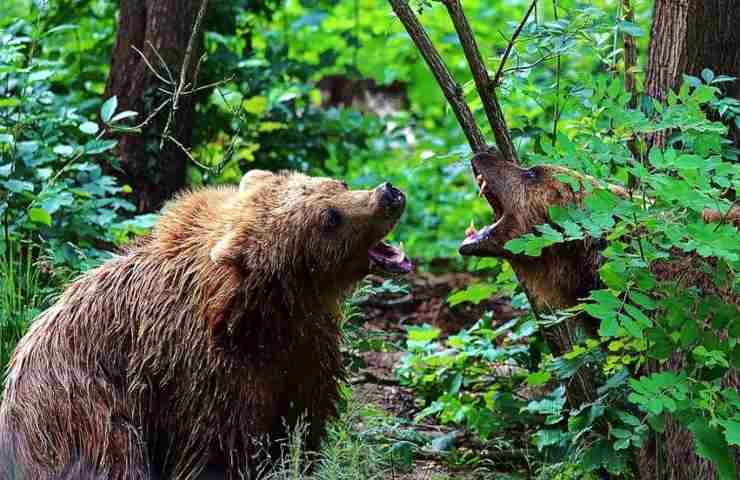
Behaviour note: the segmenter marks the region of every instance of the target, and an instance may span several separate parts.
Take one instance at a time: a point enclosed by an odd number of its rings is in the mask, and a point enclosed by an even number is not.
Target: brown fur
[[[274,453],[275,443],[304,414],[309,425],[308,446],[316,449],[339,398],[338,385],[344,374],[339,351],[340,303],[345,293],[368,272],[367,250],[391,230],[403,208],[391,211],[380,203],[380,190],[350,191],[338,181],[295,174],[279,174],[248,172],[239,188],[208,189],[183,195],[169,204],[152,233],[124,254],[83,275],[67,289],[58,301],[34,322],[12,358],[0,414],[0,445],[12,445],[13,466],[24,480],[62,479],[67,471],[89,471],[90,477],[107,479],[194,478],[208,465],[224,470],[228,479],[251,478],[264,458],[264,450]],[[343,221],[333,229],[326,226],[327,209],[340,210]]]
[[[477,155],[473,161],[473,168],[480,181],[485,183],[484,194],[497,215],[502,218],[485,241],[461,246],[461,254],[500,257],[508,260],[522,285],[536,315],[541,317],[554,311],[576,305],[594,289],[601,288],[597,270],[602,264],[601,250],[607,245],[602,240],[589,238],[546,247],[539,258],[513,254],[503,247],[510,240],[535,231],[535,226],[550,222],[548,208],[553,205],[580,204],[586,194],[584,188],[575,193],[570,185],[560,182],[555,175],[570,175],[583,185],[587,180],[595,187],[606,188],[622,197],[628,193],[620,187],[604,186],[596,180],[560,166],[539,166],[523,169],[514,164],[500,160],[495,153]],[[691,435],[676,422],[669,419],[660,452],[661,478],[673,480],[715,479],[716,471],[713,465],[695,454]],[[651,267],[658,280],[677,281],[684,287],[694,286],[709,294],[718,295],[723,301],[740,307],[740,295],[715,284],[700,266],[702,259],[675,252],[675,257],[668,261],[657,262]],[[547,330],[544,335],[556,355],[571,350],[576,327],[593,336],[598,328],[598,321],[582,315]],[[569,401],[575,406],[596,399],[591,373],[580,371],[568,388]],[[657,479],[655,445],[652,441],[639,456],[638,471],[642,479]],[[733,208],[724,215],[708,209],[703,213],[704,222],[723,221],[739,225],[740,209]],[[740,377],[733,369],[723,380],[724,386],[738,389]],[[672,358],[668,368],[680,368],[681,358]]]

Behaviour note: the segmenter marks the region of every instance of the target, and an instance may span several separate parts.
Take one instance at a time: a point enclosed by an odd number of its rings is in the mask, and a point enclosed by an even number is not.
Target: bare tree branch
[[[638,106],[638,96],[636,88],[636,78],[635,71],[637,55],[637,48],[635,40],[628,32],[623,32],[624,52],[624,78],[625,90],[630,93],[631,97],[629,103],[630,109],[636,109]],[[642,157],[640,151],[637,138],[634,136],[627,141],[627,146],[631,154],[635,161],[640,162]],[[634,9],[631,7],[630,0],[623,0],[624,17],[626,21],[634,23]],[[628,180],[628,185],[630,190],[634,190],[638,184],[637,178],[630,172]]]
[[[471,28],[462,8],[460,0],[443,0],[450,16],[460,41],[476,85],[477,90],[496,141],[497,146],[504,159],[518,164],[517,154],[507,127],[504,116],[496,97],[495,84],[491,82],[488,72],[481,55]]]
[[[187,74],[190,67],[190,63],[196,40],[200,30],[202,22],[206,12],[209,0],[202,0],[186,50],[182,66],[180,72],[180,78],[172,98],[171,109],[161,136],[160,149],[163,148],[165,139],[172,139],[169,133],[170,128],[177,110],[178,110],[180,97],[187,86]]]
[[[487,150],[487,145],[471,111],[465,100],[461,86],[454,79],[414,13],[405,0],[388,0],[395,13],[401,21],[425,60],[444,94],[464,133],[473,151],[477,153]]]
[[[502,75],[504,72],[504,67],[512,50],[514,44],[526,23],[529,17],[534,10],[537,4],[537,0],[534,0],[520,23],[515,31],[508,44],[500,62],[493,82],[494,88],[498,86]],[[535,65],[540,62],[535,62]]]

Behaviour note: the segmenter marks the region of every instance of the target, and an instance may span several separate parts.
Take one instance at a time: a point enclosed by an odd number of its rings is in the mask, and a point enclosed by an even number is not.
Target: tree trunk
[[[153,74],[150,68],[133,47],[138,48],[163,78],[178,81],[189,41],[202,0],[121,0],[117,39],[112,53],[111,68],[105,92],[106,98],[114,95],[118,97],[119,110],[131,110],[139,112],[136,122],[142,122],[171,95],[157,89],[163,88],[171,92],[176,87],[164,83]],[[132,187],[138,210],[143,213],[157,210],[164,202],[185,185],[187,156],[182,148],[191,146],[195,104],[193,95],[179,96],[177,108],[167,133],[183,146],[167,139],[159,146],[172,105],[167,105],[143,127],[141,133],[121,135],[118,148],[118,162],[109,169],[122,183]],[[202,49],[202,30],[195,39],[186,77],[191,80]],[[162,61],[171,73],[167,74]]]
[[[658,100],[665,101],[669,90],[680,88],[683,74],[700,76],[703,69],[707,68],[713,71],[716,75],[723,74],[736,77],[740,71],[740,5],[737,0],[655,0],[649,52],[649,60],[646,72],[645,93]],[[718,84],[725,94],[734,98],[740,98],[740,81]],[[648,141],[649,145],[664,146],[667,132],[658,132]],[[736,145],[740,145],[740,133],[733,123],[729,126]]]
[[[740,5],[737,0],[655,0],[653,20],[645,82],[645,93],[659,101],[665,101],[669,91],[680,88],[684,74],[700,77],[705,68],[712,70],[715,75],[737,76],[740,70]],[[674,419],[667,418],[664,434],[651,437],[640,453],[638,462],[639,478],[688,480],[717,478],[714,465],[696,455],[692,435]],[[669,131],[661,131],[647,137],[648,147],[664,148]],[[718,84],[724,94],[736,98],[740,98],[740,82]],[[723,379],[724,388],[737,388],[740,383],[736,372],[732,372]],[[740,135],[733,123],[728,126],[736,145],[740,145]],[[682,360],[674,356],[669,363],[670,368],[680,368]],[[740,467],[740,457],[735,458]]]

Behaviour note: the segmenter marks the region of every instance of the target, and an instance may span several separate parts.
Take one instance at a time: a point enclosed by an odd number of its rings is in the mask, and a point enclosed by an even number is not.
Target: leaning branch
[[[515,31],[505,50],[493,81],[493,88],[497,87],[501,81],[501,77],[504,72],[504,67],[512,50],[516,40],[523,29],[527,21],[537,4],[537,0],[533,0],[533,2]],[[543,60],[533,63],[532,67]]]
[[[491,80],[486,67],[482,58],[470,25],[465,15],[459,0],[443,0],[450,16],[460,41],[474,80],[478,94],[481,99],[485,112],[495,138],[497,146],[504,159],[518,164],[517,154],[507,127],[503,113],[496,97],[495,84]]]
[[[428,65],[445,96],[472,149],[476,153],[487,150],[487,145],[471,111],[465,100],[462,88],[454,79],[416,16],[408,5],[406,0],[389,0],[394,12],[401,21]]]

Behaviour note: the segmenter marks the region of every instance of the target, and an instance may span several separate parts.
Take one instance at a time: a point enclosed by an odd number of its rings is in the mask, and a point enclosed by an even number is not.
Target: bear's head
[[[217,264],[227,264],[246,271],[271,273],[294,279],[310,279],[312,283],[323,282],[334,287],[344,288],[359,280],[374,268],[392,273],[405,273],[411,269],[411,263],[402,251],[383,241],[384,237],[394,228],[405,208],[405,195],[389,183],[384,183],[372,190],[350,190],[346,183],[328,178],[311,177],[298,173],[274,173],[254,169],[243,177],[237,194],[223,209],[223,234],[211,248],[210,259]]]
[[[481,193],[492,207],[494,219],[494,223],[479,230],[470,229],[460,247],[460,254],[467,256],[488,256],[510,258],[514,255],[503,247],[508,241],[528,233],[535,232],[534,227],[549,222],[549,206],[579,203],[581,195],[573,191],[570,185],[557,180],[556,174],[561,173],[565,174],[574,173],[556,166],[536,166],[525,169],[513,163],[498,158],[495,151],[477,154],[473,159],[472,164]]]

